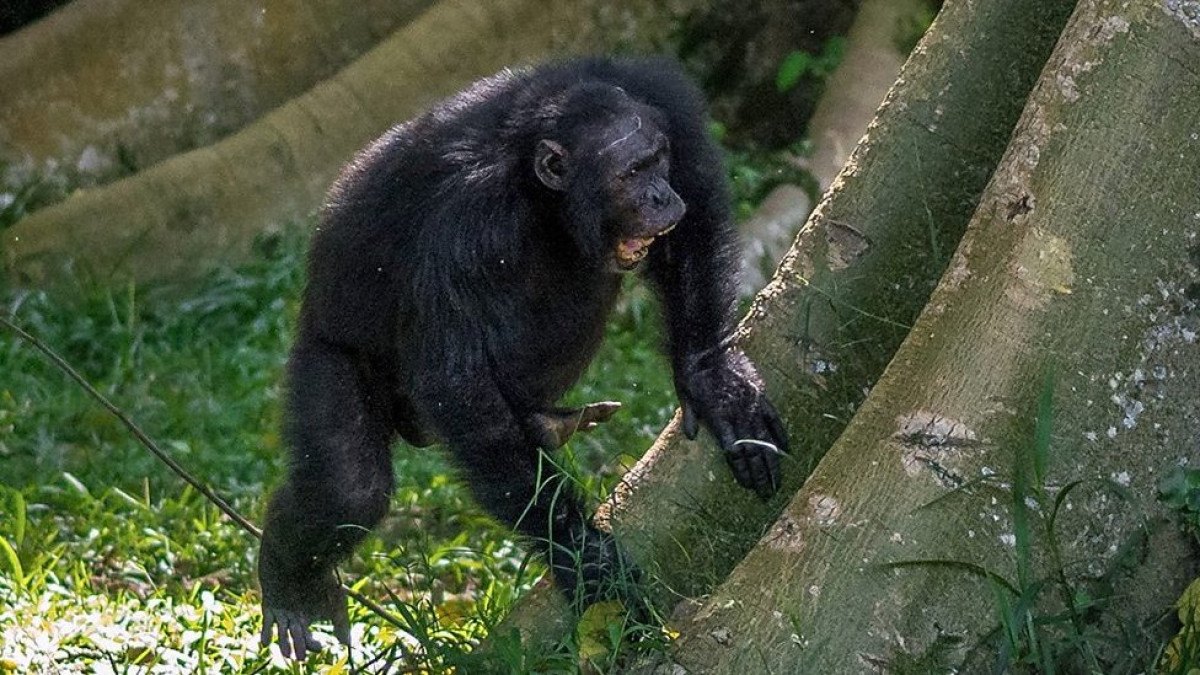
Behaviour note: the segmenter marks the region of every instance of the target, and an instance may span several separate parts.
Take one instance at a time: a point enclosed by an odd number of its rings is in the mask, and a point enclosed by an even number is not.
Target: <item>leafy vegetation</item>
[[[846,46],[846,39],[841,36],[832,36],[825,42],[820,52],[816,54],[801,50],[794,50],[786,55],[777,70],[775,83],[778,92],[787,92],[794,88],[806,76],[823,81],[831,74],[843,58]]]
[[[1197,671],[1196,664],[1200,664],[1200,578],[1190,584],[1176,603],[1177,617],[1181,626],[1179,632],[1166,647],[1159,671],[1165,675],[1194,675]],[[1166,473],[1158,484],[1159,499],[1166,507],[1174,512],[1182,528],[1194,538],[1200,539],[1200,469],[1186,466],[1176,466]]]
[[[894,45],[900,53],[907,54],[915,48],[921,38],[932,24],[941,8],[944,0],[925,0],[917,13],[905,16],[901,19],[896,27],[894,37]]]
[[[1200,579],[1191,583],[1177,602],[1177,617],[1181,625],[1180,631],[1165,648],[1159,671],[1162,675],[1195,675],[1200,659]]]
[[[1160,501],[1168,508],[1175,512],[1183,528],[1200,540],[1200,469],[1183,466],[1176,466],[1166,473],[1158,483],[1158,493]]]

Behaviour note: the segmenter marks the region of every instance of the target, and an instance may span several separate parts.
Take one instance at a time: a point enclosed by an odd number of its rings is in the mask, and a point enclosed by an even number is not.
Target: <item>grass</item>
[[[405,619],[406,633],[353,606],[356,647],[349,662],[344,649],[332,650],[300,667],[257,645],[258,601],[253,572],[256,543],[151,457],[119,423],[31,349],[5,333],[0,338],[0,672],[251,672],[288,668],[296,672],[340,672],[349,667],[382,670],[388,663],[436,667],[465,662],[473,645],[543,572],[511,535],[480,512],[439,451],[395,447],[397,486],[390,516],[347,566],[346,580]],[[60,352],[189,470],[212,485],[252,520],[259,520],[266,489],[279,479],[283,454],[278,433],[281,374],[302,282],[302,237],[292,234],[264,244],[251,265],[215,272],[195,295],[173,300],[168,289],[83,292],[69,303],[37,293],[7,291],[0,298],[5,313]],[[598,498],[653,440],[675,406],[668,369],[660,354],[656,310],[644,289],[632,288],[610,325],[605,347],[569,399],[575,402],[610,399],[625,403],[615,420],[576,438],[563,456],[591,495]],[[526,653],[466,671],[575,670],[581,655],[569,644],[562,653],[533,663]]]

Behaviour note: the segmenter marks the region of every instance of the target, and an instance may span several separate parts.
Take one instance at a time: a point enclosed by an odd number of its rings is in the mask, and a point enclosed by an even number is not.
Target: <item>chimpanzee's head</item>
[[[539,139],[534,156],[534,173],[543,186],[563,194],[570,234],[588,259],[622,272],[634,269],[647,254],[654,239],[671,231],[684,215],[685,205],[669,183],[670,147],[663,116],[657,109],[636,101],[617,86],[589,83],[569,90],[560,109],[553,138]]]

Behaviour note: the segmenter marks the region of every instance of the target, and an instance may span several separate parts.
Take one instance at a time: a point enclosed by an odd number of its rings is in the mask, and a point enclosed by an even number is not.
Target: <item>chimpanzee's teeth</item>
[[[648,255],[649,248],[655,240],[656,236],[624,239],[619,243],[616,253],[617,258],[626,264],[631,264],[639,262]]]

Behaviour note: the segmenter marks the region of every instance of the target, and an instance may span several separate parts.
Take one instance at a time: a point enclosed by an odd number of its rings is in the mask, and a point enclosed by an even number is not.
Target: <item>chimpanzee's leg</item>
[[[293,349],[289,363],[289,386],[284,435],[291,457],[287,480],[274,494],[268,506],[259,560],[264,615],[263,642],[268,644],[276,627],[281,649],[286,656],[293,650],[301,660],[309,650],[320,649],[307,627],[312,620],[332,619],[338,639],[348,643],[349,627],[344,596],[333,574],[334,565],[345,558],[385,514],[394,483],[389,446],[392,436],[390,417],[391,404],[384,378],[360,359],[318,340],[302,337]]]
[[[633,567],[621,553],[611,535],[594,528],[576,489],[542,451],[529,447],[493,446],[470,446],[453,448],[455,458],[479,503],[499,520],[530,539],[545,555],[557,585],[579,608],[603,598],[622,596],[627,590],[622,585],[633,578]]]
[[[590,522],[576,489],[529,437],[522,423],[530,414],[513,412],[487,374],[453,375],[442,373],[439,381],[426,382],[415,399],[422,416],[451,450],[453,457],[481,505],[497,519],[530,538],[545,553],[558,586],[580,607],[605,597],[623,596],[637,573],[621,553],[611,535],[597,530]]]

